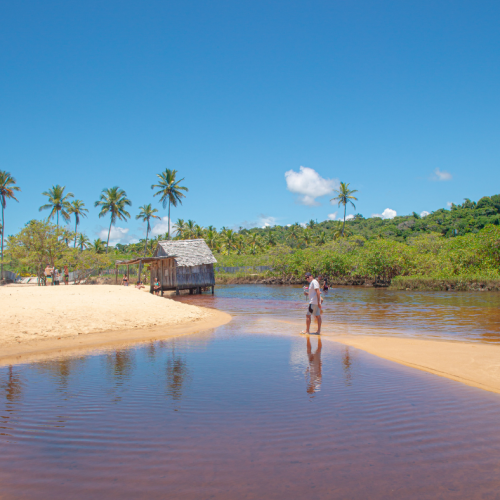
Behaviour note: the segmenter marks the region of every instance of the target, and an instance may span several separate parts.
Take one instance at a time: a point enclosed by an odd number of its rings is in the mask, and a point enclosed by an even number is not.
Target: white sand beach
[[[0,331],[0,362],[4,364],[14,356],[19,356],[37,352],[76,347],[80,345],[90,346],[105,343],[167,337],[214,327],[228,322],[231,318],[227,314],[214,310],[188,305],[140,291],[132,286],[128,287],[107,285],[91,286],[66,286],[31,287],[15,286],[0,287],[0,313],[2,320],[2,327]]]

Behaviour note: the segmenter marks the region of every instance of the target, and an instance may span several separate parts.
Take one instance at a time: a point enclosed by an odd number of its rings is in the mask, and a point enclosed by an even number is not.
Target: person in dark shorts
[[[65,265],[64,268],[64,283],[65,285],[69,285],[69,271],[67,265]]]
[[[313,278],[312,274],[308,272],[305,276],[309,284],[309,287],[304,287],[304,294],[309,297],[309,301],[308,308],[306,314],[306,330],[300,333],[306,334],[310,334],[311,316],[315,316],[318,322],[318,331],[314,333],[320,335],[321,331],[322,322],[321,313],[321,303],[320,288],[319,284],[317,280]]]

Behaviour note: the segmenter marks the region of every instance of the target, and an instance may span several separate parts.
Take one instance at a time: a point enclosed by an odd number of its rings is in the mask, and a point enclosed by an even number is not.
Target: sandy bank
[[[342,335],[343,336],[328,337],[333,340],[365,351],[380,357],[473,386],[493,392],[500,393],[500,346],[474,343],[387,337]]]
[[[142,292],[132,287],[101,286],[48,287],[0,287],[0,314],[2,327],[0,331],[0,365],[31,361],[43,355],[49,355],[67,350],[84,349],[106,345],[164,338],[200,331],[227,323],[231,319],[228,314],[213,310],[184,304]]]

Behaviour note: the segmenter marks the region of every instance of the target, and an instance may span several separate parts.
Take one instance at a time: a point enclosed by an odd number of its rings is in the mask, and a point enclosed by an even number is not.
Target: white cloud
[[[285,177],[288,191],[299,195],[298,200],[301,204],[310,206],[319,205],[316,198],[326,195],[330,193],[340,185],[338,179],[324,179],[313,169],[306,167],[300,166],[298,173],[292,170],[285,172]]]
[[[116,245],[118,243],[126,244],[135,242],[139,241],[135,235],[129,234],[129,229],[117,226],[112,226],[110,233],[110,238],[109,242],[110,246]],[[97,234],[100,239],[106,242],[108,237],[108,228],[102,228],[102,226]]]
[[[276,225],[276,218],[272,216],[266,216],[260,213],[257,225],[262,228],[271,227]]]
[[[335,212],[331,214],[328,214],[328,220],[335,220],[337,217],[338,211]]]
[[[429,215],[430,213],[430,212],[423,210],[425,211],[422,211],[420,215],[421,217],[425,217]]]
[[[350,214],[346,216],[346,220],[350,220],[354,219],[354,215]]]
[[[434,169],[434,174],[431,178],[431,180],[440,181],[447,181],[452,179],[452,174],[448,172],[444,171],[442,171],[438,168]]]
[[[150,234],[153,236],[157,236],[168,233],[168,220],[169,220],[168,216],[164,216],[166,217],[163,217],[155,223],[152,227],[151,232]],[[170,227],[171,234],[175,233],[177,230],[176,226],[172,221]]]
[[[307,223],[305,222],[303,222],[301,223],[298,224],[302,227],[305,228],[307,227]]]
[[[379,217],[385,219],[393,219],[397,214],[397,212],[396,211],[389,208],[387,208],[381,213],[383,214],[372,214],[372,217]]]
[[[450,207],[454,204],[451,202],[447,202],[447,206]]]

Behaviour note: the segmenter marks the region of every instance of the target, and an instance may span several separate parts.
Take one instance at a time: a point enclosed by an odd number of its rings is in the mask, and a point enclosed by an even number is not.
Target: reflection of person
[[[309,297],[309,302],[307,311],[306,316],[306,330],[300,333],[309,334],[310,332],[311,316],[316,316],[318,323],[318,330],[316,333],[319,335],[321,332],[322,319],[321,318],[321,306],[320,287],[318,281],[308,272],[305,276],[309,284],[309,288],[304,287],[304,294]]]
[[[308,377],[307,389],[307,393],[312,394],[319,391],[321,385],[322,379],[321,366],[322,368],[321,357],[321,353],[322,345],[321,338],[318,338],[318,343],[316,351],[312,354],[312,350],[310,337],[307,337],[307,353],[309,364],[309,366],[306,371],[306,377]]]
[[[351,369],[352,361],[349,349],[348,345],[347,347],[346,345],[344,353],[342,356],[342,360],[345,377],[345,384],[349,386],[352,378]]]

